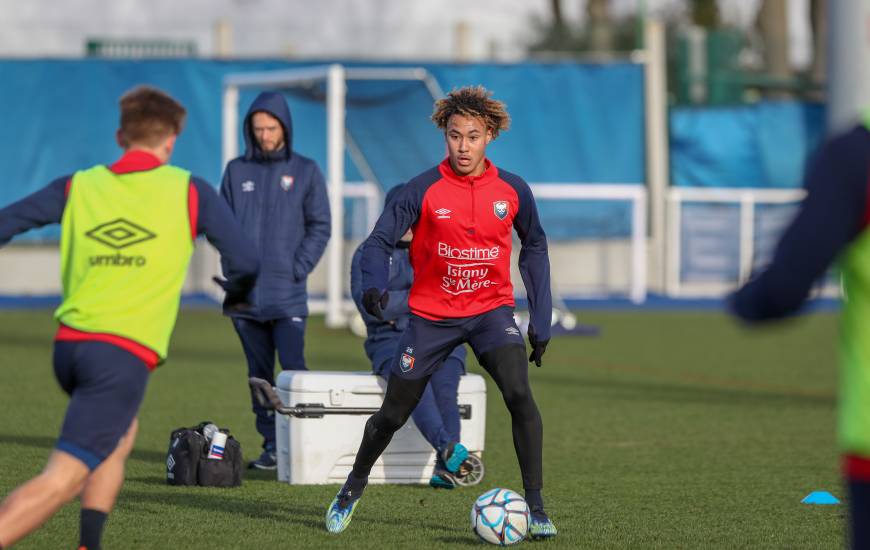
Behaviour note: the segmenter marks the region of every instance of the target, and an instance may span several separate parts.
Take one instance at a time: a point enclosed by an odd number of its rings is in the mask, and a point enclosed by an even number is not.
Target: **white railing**
[[[629,285],[625,293],[633,302],[638,303],[645,301],[647,292],[647,194],[645,188],[638,184],[575,184],[535,183],[530,186],[538,204],[553,200],[576,201],[628,201],[631,205],[631,224],[629,240],[630,252],[625,270],[628,274]],[[366,182],[345,184],[344,198],[355,198],[365,200],[366,228],[370,231],[381,212],[382,198],[380,189],[374,184]],[[309,310],[313,313],[327,313],[330,305],[324,298],[311,298],[309,302]],[[338,304],[341,309],[340,315],[346,316],[355,312],[355,304],[345,296]],[[341,268],[345,273],[349,273],[351,265],[344,263]],[[554,286],[554,292],[559,293],[559,288]]]
[[[537,201],[550,200],[625,201],[631,201],[631,248],[629,272],[630,287],[628,294],[633,303],[641,303],[645,301],[647,292],[647,189],[641,184],[590,184],[536,183],[529,185]]]
[[[776,205],[797,204],[805,197],[805,191],[800,189],[735,188],[672,187],[668,190],[667,201],[666,291],[668,295],[675,297],[686,296],[685,287],[681,279],[682,209],[685,203],[733,204],[739,206],[739,224],[737,228],[739,245],[739,279],[734,284],[746,281],[751,274],[755,256],[755,223],[756,205]],[[719,290],[710,292],[696,291],[691,294],[718,294]]]

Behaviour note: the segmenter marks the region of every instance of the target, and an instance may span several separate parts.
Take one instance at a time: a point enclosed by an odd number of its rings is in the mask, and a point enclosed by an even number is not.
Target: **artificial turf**
[[[843,499],[835,440],[836,314],[820,313],[757,332],[745,331],[720,312],[581,312],[580,322],[600,325],[600,337],[558,338],[550,344],[541,369],[531,368],[532,385],[545,424],[545,499],[560,533],[557,539],[535,545],[553,548],[842,548],[846,506],[803,505],[800,500],[813,490],[826,490]],[[292,486],[275,481],[273,472],[249,472],[241,489],[172,488],[163,481],[169,431],[207,419],[231,428],[249,459],[258,455],[259,443],[251,413],[242,350],[228,321],[210,309],[181,312],[167,364],[154,373],[140,415],[140,431],[120,499],[105,528],[105,549],[207,548],[211,549],[481,547],[469,528],[469,509],[477,495],[494,486],[522,490],[506,411],[489,379],[484,481],[477,487],[446,491],[414,486],[369,486],[348,531],[338,536],[326,534],[322,517],[338,486]],[[49,311],[0,311],[0,497],[41,469],[59,431],[66,399],[51,375],[51,341],[55,327]],[[343,330],[328,330],[317,316],[308,322],[306,360],[312,369],[366,370],[362,340]],[[16,548],[74,548],[77,542],[78,509],[70,504]],[[483,373],[475,363],[469,370]]]

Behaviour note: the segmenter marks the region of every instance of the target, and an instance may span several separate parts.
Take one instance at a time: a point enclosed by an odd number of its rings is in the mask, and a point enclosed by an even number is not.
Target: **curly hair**
[[[481,119],[485,126],[492,131],[493,138],[497,137],[500,131],[506,131],[510,125],[510,117],[503,102],[492,98],[492,93],[481,86],[468,86],[452,90],[445,98],[437,100],[431,119],[439,129],[446,130],[450,118],[454,115],[459,115]]]

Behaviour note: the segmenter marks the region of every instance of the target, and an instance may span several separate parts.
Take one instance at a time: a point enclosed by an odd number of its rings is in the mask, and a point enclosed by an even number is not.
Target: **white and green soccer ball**
[[[518,543],[523,540],[528,531],[530,516],[529,508],[524,498],[515,492],[507,489],[495,488],[484,493],[476,500],[471,510],[471,522],[473,530],[481,540],[495,545],[506,546]]]

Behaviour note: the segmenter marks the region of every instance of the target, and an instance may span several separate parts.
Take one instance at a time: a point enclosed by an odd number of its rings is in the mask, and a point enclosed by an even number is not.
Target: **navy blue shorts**
[[[400,338],[392,366],[392,373],[403,378],[415,379],[430,375],[447,358],[457,345],[468,342],[478,359],[486,352],[507,345],[525,345],[524,339],[514,320],[512,307],[503,306],[476,316],[433,321],[411,314],[408,326]]]
[[[143,399],[150,373],[143,361],[127,351],[109,343],[85,341],[56,341],[54,347],[54,373],[61,387],[71,397],[56,448],[66,452],[79,459],[92,470],[96,469],[114,450],[136,416]]]

